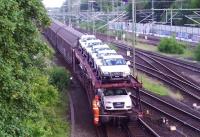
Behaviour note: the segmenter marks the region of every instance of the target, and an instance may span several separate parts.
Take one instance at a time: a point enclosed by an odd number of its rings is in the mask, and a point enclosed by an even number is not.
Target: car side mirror
[[[81,65],[78,66],[83,70],[83,66]]]
[[[127,50],[127,56],[130,57],[131,57],[131,53],[130,50]]]
[[[131,94],[131,92],[128,92],[129,97]]]
[[[129,61],[126,62],[127,65],[131,65],[131,62]]]

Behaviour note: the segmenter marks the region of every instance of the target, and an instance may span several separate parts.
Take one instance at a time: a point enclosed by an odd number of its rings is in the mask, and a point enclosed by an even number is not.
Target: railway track
[[[175,71],[173,70],[161,62],[150,56],[140,51],[136,51],[136,68],[142,72],[154,77],[162,81],[174,89],[175,89],[182,92],[181,93],[184,97],[183,103],[187,105],[187,107],[191,107],[193,104],[194,103],[200,104],[200,86],[195,83],[191,81],[190,81],[179,74],[176,72],[179,70]],[[131,58],[126,56],[126,54],[125,50],[127,50],[127,46],[118,44],[117,47],[122,49],[123,50],[125,51],[119,53],[125,56],[127,60],[131,60]],[[193,68],[197,70],[195,71],[198,72],[198,68]],[[190,71],[193,71],[192,67],[191,69],[190,67]]]
[[[155,53],[147,51],[140,49],[136,49],[139,51],[145,53],[149,55],[152,55],[150,56],[158,59],[171,64],[182,67],[186,69],[188,69],[192,71],[194,71],[200,73],[200,66],[199,64],[186,61],[174,59],[175,58],[170,58],[160,54],[159,55]]]
[[[182,95],[186,95],[184,96],[185,100],[183,100],[187,105],[191,107],[193,103],[200,103],[200,101],[199,92],[196,93],[196,94],[191,91],[189,91],[185,88],[183,83],[179,83],[180,81],[175,78],[171,77],[167,77],[169,76],[161,72],[144,65],[140,64],[141,63],[136,63],[136,66],[137,70],[138,70],[151,76],[154,77],[159,80],[162,81],[171,87],[175,88],[173,89],[179,89],[177,90],[181,91]]]
[[[154,64],[159,64],[159,66],[162,66],[162,71],[164,71],[164,70],[171,74],[171,76],[174,76],[180,78],[181,80],[186,82],[195,87],[199,90],[200,90],[200,65],[192,63],[187,62],[187,63],[183,61],[177,59],[169,58],[171,57],[166,57],[162,55],[146,51],[140,49],[136,49],[136,56],[142,56],[149,60],[153,61]],[[126,52],[128,46],[122,43],[114,42],[118,48],[124,50],[122,51]],[[161,62],[163,63],[160,63]],[[197,79],[199,80],[196,80]]]
[[[159,61],[155,58],[151,57],[151,56],[144,53],[140,51],[136,51],[136,64],[137,69],[162,81],[174,88],[180,90],[178,91],[182,91],[182,94],[189,99],[184,100],[184,104],[185,103],[191,107],[193,103],[200,103],[200,88],[198,84],[194,82],[189,80],[178,73],[179,72],[178,69],[175,71],[168,67],[173,65],[166,61],[167,62],[169,66],[167,66],[164,64],[160,62],[161,58]],[[191,73],[195,73],[194,75],[200,76],[199,70],[198,69],[198,65],[196,65],[193,69],[191,64],[187,64],[189,65],[184,68],[187,69]],[[120,43],[115,43],[117,47],[123,49],[124,51],[127,50],[127,45],[119,44]],[[122,53],[125,57],[127,53],[123,52],[119,52]],[[128,61],[129,60],[132,59],[127,57]],[[182,64],[180,65],[179,63],[179,67],[183,65]],[[138,62],[143,62],[141,63],[137,63]],[[167,58],[166,56],[166,58],[165,61]]]
[[[130,131],[127,127],[126,124],[121,124],[117,126],[113,126],[108,124],[107,126],[106,124],[106,129],[107,137],[132,137],[131,133],[130,135]]]
[[[139,68],[139,70],[151,75],[156,74],[157,74],[157,78],[162,79],[162,81],[166,82],[170,85],[174,86],[174,87],[179,89],[181,91],[188,94],[194,98],[198,101],[200,100],[200,91],[199,86],[198,86],[187,80],[182,77],[172,70],[161,63],[155,60],[151,60],[147,61],[148,59],[146,55],[145,57],[141,55],[136,55],[137,61],[136,63],[138,70]],[[137,63],[137,62],[141,62],[139,63]],[[155,75],[154,76],[155,78]]]
[[[90,108],[93,108],[90,106],[91,104],[92,96],[94,93],[94,91],[90,91],[94,88],[88,87],[88,85],[91,86],[93,86],[92,85],[85,75],[87,74],[79,67],[81,66],[75,66],[76,64],[74,63],[77,58],[81,63],[82,61],[81,55],[80,59],[78,54],[73,54],[72,58],[66,58],[65,59],[66,62],[73,65],[74,66],[69,68],[72,68],[77,71],[72,71],[72,74],[76,76],[73,76],[79,81],[83,88],[85,88],[86,90],[88,101],[90,102],[89,104]],[[96,128],[96,133],[98,137],[131,137],[134,135],[135,137],[135,134],[131,134],[131,132],[126,124],[124,124],[118,125],[121,127],[115,127],[111,126],[108,124],[106,124],[104,128],[104,126]],[[65,45],[63,48],[62,45],[57,44],[58,38],[54,39],[56,37],[51,37],[52,36],[51,34],[53,33],[48,33],[51,35],[49,35],[51,39],[53,44],[57,45],[56,48],[63,57],[69,56],[71,57],[72,54],[70,54],[76,51],[74,49],[73,52],[68,51],[67,53],[62,51],[64,51],[69,50],[73,45],[72,42],[78,38],[75,37],[77,36],[69,35],[69,33],[68,33],[64,36],[68,36],[66,38],[70,39],[70,37],[74,40],[72,41],[68,41],[68,43],[65,43]],[[84,105],[83,103],[80,105]],[[59,26],[58,29],[60,30]],[[55,27],[54,25],[53,29]],[[57,32],[56,34],[59,32],[55,31]],[[64,35],[63,32],[62,35]],[[83,61],[84,63],[82,64],[86,63]],[[89,90],[87,89],[91,89],[91,90]],[[145,127],[148,128],[148,126]],[[89,68],[91,67],[86,67]],[[83,81],[85,82],[80,82]],[[56,44],[55,43],[56,40]],[[88,65],[87,63],[86,65]],[[89,74],[91,74],[90,72]],[[92,116],[91,114],[90,116]],[[62,40],[61,41],[62,43]],[[72,64],[73,63],[75,64]],[[138,91],[139,93],[139,90]],[[89,117],[89,114],[88,115]],[[115,118],[114,119],[115,121]]]
[[[170,68],[164,64],[163,63],[163,62],[156,59],[148,55],[143,53],[144,52],[136,51],[136,56],[143,57],[144,59],[142,60],[146,61],[149,60],[148,62],[149,64],[153,64],[154,68],[158,70],[168,74],[173,77],[176,77],[182,81],[180,82],[184,82],[183,83],[193,86],[191,87],[198,90],[200,90],[200,87],[196,84],[195,84],[182,76]],[[193,71],[192,69],[191,71]],[[200,72],[199,73],[200,75]]]
[[[156,132],[156,131],[151,128],[145,121],[140,118],[139,117],[137,121],[131,121],[128,125],[129,131],[130,129],[132,136],[130,137],[162,137],[157,133]]]
[[[182,67],[191,71],[196,72],[200,74],[200,64],[194,63],[187,61],[173,58],[169,57],[163,55],[148,51],[140,49],[136,49],[136,51],[144,53],[151,56],[151,57],[156,58],[163,61],[176,66]],[[104,40],[107,40],[113,43],[118,45],[119,43],[122,46],[123,45],[125,49],[131,48],[127,46],[127,43],[123,43],[114,39],[114,37],[109,37],[109,39],[107,39],[107,36],[103,34],[98,35],[99,34],[97,34],[100,38]],[[143,40],[138,42],[142,42],[148,44],[148,41],[150,40],[145,40],[141,39]],[[152,43],[151,41],[150,43]]]
[[[153,130],[145,121],[140,118],[137,120],[136,120],[126,123],[122,123],[119,125],[118,126],[106,125],[106,137],[159,137],[161,136],[157,134],[156,131]]]
[[[136,56],[140,61],[137,62],[144,62],[142,63],[136,63],[137,67],[137,69],[157,78],[163,81],[169,85],[181,91],[185,96],[186,97],[190,96],[188,100],[190,108],[193,103],[199,103],[200,99],[200,90],[199,83],[195,81],[193,81],[190,77],[186,76],[182,76],[182,73],[180,73],[180,68],[185,70],[183,72],[188,71],[186,72],[191,73],[194,75],[200,76],[200,65],[193,63],[175,59],[154,53],[137,49],[136,52]],[[107,39],[104,37],[100,37],[104,40],[108,40],[113,43],[117,45],[117,47],[124,50],[125,51],[129,48],[126,44],[122,43],[118,43],[118,42],[111,38]],[[126,54],[126,52],[123,53]],[[191,111],[193,111],[192,108]]]
[[[190,128],[190,129],[194,130],[199,133],[200,131],[198,124],[194,122],[199,122],[199,118],[192,115],[186,112],[185,111],[183,116],[183,112],[179,110],[174,112],[174,107],[173,110],[169,110],[169,108],[164,108],[167,106],[165,105],[161,106],[161,104],[162,103],[158,102],[152,105],[152,100],[149,99],[148,100],[146,96],[145,98],[148,101],[142,100],[143,103],[149,107],[153,108],[154,110],[158,111],[163,114],[169,117],[185,126]],[[124,137],[131,136],[130,131],[127,127],[126,129],[126,125],[121,127],[121,129],[123,130],[119,131],[114,128],[106,127],[106,129],[107,135],[105,136],[112,137],[112,136],[117,137],[115,136]],[[183,78],[178,76],[179,78],[179,82],[181,79],[181,82],[188,85],[188,83],[193,85],[189,87],[193,87],[192,86],[197,89],[198,89],[198,87],[192,83],[189,82]],[[165,72],[171,72],[170,75],[171,73],[170,77],[177,77],[177,75],[175,74],[166,67],[165,68],[162,64],[161,66],[166,69]],[[141,122],[141,118],[140,121],[149,131],[153,132],[153,129],[150,129],[149,126],[148,127],[146,123],[145,125],[143,120],[143,122]],[[191,116],[196,119],[193,121],[185,121],[191,117]],[[153,135],[156,136],[160,136],[155,132]],[[158,64],[161,64],[157,62],[158,61],[153,60]],[[177,116],[173,116],[177,114],[179,115]],[[149,101],[150,101],[150,103],[146,102]],[[154,98],[153,100],[155,101]],[[155,105],[157,104],[158,106]],[[186,115],[187,113],[187,117]],[[189,114],[189,118],[188,116]],[[162,108],[159,108],[160,107]],[[116,132],[117,131],[119,132]]]
[[[140,92],[141,98],[141,102],[144,104],[142,105],[149,106],[147,107],[156,111],[163,116],[168,117],[172,119],[172,121],[178,122],[178,123],[191,131],[192,131],[196,132],[194,133],[195,135],[200,133],[200,124],[199,126],[200,118],[198,114],[198,116],[191,112],[189,112],[185,110],[180,109],[180,108],[175,106],[175,105],[169,103],[153,95],[148,93],[145,91],[141,90],[141,94]],[[134,95],[131,97],[135,98]]]

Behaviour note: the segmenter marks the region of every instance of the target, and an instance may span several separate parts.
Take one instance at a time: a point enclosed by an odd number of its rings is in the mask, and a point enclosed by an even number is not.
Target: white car
[[[88,40],[95,40],[97,38],[93,35],[82,35],[80,39],[79,38],[79,43],[82,44],[83,44]]]
[[[131,111],[133,106],[132,103],[131,96],[130,98],[131,93],[129,93],[125,90],[127,89],[98,89],[98,93],[97,93],[100,97],[101,104],[103,109],[105,110],[103,111]]]
[[[96,40],[90,40],[86,41],[86,43],[82,45],[81,45],[83,52],[84,55],[87,55],[89,50],[90,49],[95,45],[103,45],[102,41],[98,39],[94,39]]]
[[[96,47],[100,47],[105,45],[107,44],[105,44],[100,40],[95,40],[93,41],[88,43],[86,47],[85,45],[85,50],[89,55],[92,51],[94,46],[94,49]]]
[[[82,49],[82,45],[85,45],[87,41],[91,40],[95,40],[97,38],[93,35],[82,35],[80,39],[79,40],[79,46],[80,44],[79,49],[81,50]]]
[[[103,50],[99,51],[95,54],[92,54],[92,60],[94,64],[94,68],[97,69],[97,66],[101,64],[101,61],[103,57],[113,55],[117,55],[117,52],[114,50],[110,49],[108,50]]]
[[[92,57],[95,56],[96,56],[96,55],[99,51],[110,50],[109,46],[106,44],[102,45],[97,45],[92,47],[91,50],[88,50],[88,59],[89,63],[92,63],[93,65],[93,61]]]
[[[109,56],[104,56],[101,61],[98,65],[98,78],[102,80],[102,82],[107,81],[111,81],[124,80],[129,81],[130,79],[131,72],[129,67],[130,61],[126,62],[122,55],[111,55]]]

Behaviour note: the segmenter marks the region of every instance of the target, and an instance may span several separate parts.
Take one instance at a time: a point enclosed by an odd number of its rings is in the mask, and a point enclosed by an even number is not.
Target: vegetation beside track
[[[67,69],[60,67],[54,67],[50,69],[50,78],[49,80],[52,85],[56,86],[59,90],[59,91],[63,92],[67,87],[69,80],[69,76],[70,76],[68,71],[65,70]]]
[[[174,54],[183,54],[184,52],[184,48],[185,50],[186,45],[183,45],[185,44],[179,42],[173,37],[171,38],[162,38],[159,44],[158,49],[160,52]]]
[[[147,44],[141,43],[138,42],[135,47],[141,49],[154,52],[159,52],[161,54],[168,56],[172,56],[176,58],[182,58],[196,60],[194,53],[195,49],[189,46],[185,46],[188,45],[181,42],[182,45],[183,43],[183,52],[182,54],[172,53],[167,53],[161,52],[159,51],[159,47],[157,46]],[[128,38],[127,39],[130,44],[131,44],[131,36],[127,35]],[[174,48],[173,50],[175,50]]]
[[[196,60],[200,61],[200,43],[196,48],[194,54]]]
[[[161,82],[157,81],[156,80],[151,78],[144,74],[140,72],[139,75],[139,79],[142,81],[143,87],[144,88],[147,90],[148,90],[156,94],[163,96],[169,95],[170,89],[169,89],[162,84]]]
[[[70,135],[70,125],[67,118],[68,108],[69,108],[68,103],[69,105],[67,90],[66,90],[69,83],[69,76],[70,76],[69,72],[65,69],[66,68],[53,66],[50,70],[49,73],[50,78],[49,79],[49,83],[50,83],[56,87],[59,91],[58,96],[59,100],[58,98],[56,105],[52,107],[53,117],[53,119],[51,119],[53,126],[52,124],[53,129],[53,133],[52,137],[54,136],[59,137],[69,137]]]
[[[41,30],[49,25],[50,21],[43,6],[41,1],[37,0],[31,0],[25,1],[13,0],[9,1],[5,0],[1,0],[0,3],[0,50],[0,107],[0,136],[3,137],[56,137],[64,132],[67,127],[61,123],[65,121],[58,115],[61,111],[60,105],[64,103],[60,102],[61,96],[57,88],[51,84],[49,80],[50,74],[48,72],[51,54],[51,51],[41,38],[40,31]]]
[[[140,72],[138,73],[140,81],[142,81],[143,87],[145,89],[153,93],[157,94],[161,96],[168,96],[174,99],[178,100],[182,100],[183,98],[183,97],[179,92],[175,91],[173,91],[169,88],[165,86],[164,85],[163,83],[151,78],[148,76]]]
[[[114,50],[117,51],[118,51],[118,48],[114,45],[112,43],[108,43],[109,47]]]

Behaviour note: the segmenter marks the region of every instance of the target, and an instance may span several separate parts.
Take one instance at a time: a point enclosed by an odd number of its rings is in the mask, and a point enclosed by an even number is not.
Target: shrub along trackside
[[[57,103],[53,106],[51,107],[52,109],[51,111],[53,115],[53,119],[50,119],[51,127],[53,127],[52,130],[53,134],[52,137],[69,137],[70,135],[70,128],[69,123],[68,123],[66,118],[66,114],[68,111],[68,96],[66,88],[67,88],[69,82],[69,78],[70,74],[69,73],[65,68],[61,67],[57,67],[53,66],[55,67],[50,68],[49,75],[49,83],[53,85],[60,91],[58,97]]]
[[[180,54],[184,53],[184,48],[186,47],[183,43],[177,42],[175,38],[173,37],[171,38],[165,38],[161,39],[161,41],[158,47],[158,49],[160,52],[167,53],[176,54]]]
[[[49,79],[51,84],[57,87],[59,90],[60,91],[64,92],[64,89],[66,89],[69,81],[69,72],[65,70],[67,69],[60,67],[53,67],[50,71],[50,79]]]
[[[196,48],[194,54],[196,60],[200,61],[200,43]]]

